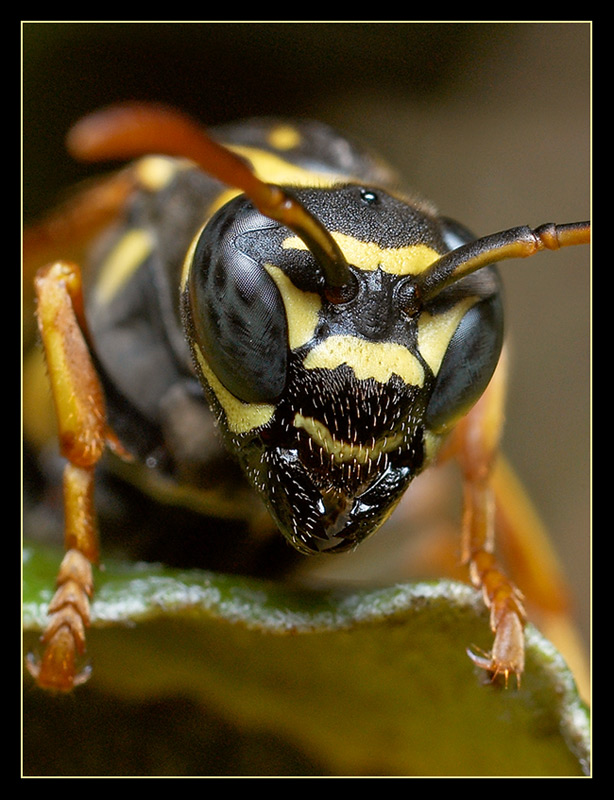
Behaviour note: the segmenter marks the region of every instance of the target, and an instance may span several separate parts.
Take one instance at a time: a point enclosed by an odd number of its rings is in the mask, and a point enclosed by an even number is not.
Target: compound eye
[[[220,211],[204,229],[195,248],[188,281],[189,303],[194,332],[205,359],[223,385],[238,399],[251,403],[271,403],[278,399],[285,387],[288,356],[288,336],[285,310],[279,291],[274,282],[259,262],[237,248],[236,241],[239,232],[245,232],[245,225],[238,230],[235,210],[226,208]],[[264,229],[271,226],[270,221],[258,215]]]
[[[491,378],[499,359],[503,340],[503,312],[501,298],[497,293],[471,306],[462,318],[450,341],[435,380],[434,388],[426,411],[425,420],[427,429],[436,432],[443,431],[465,414],[483,393]]]

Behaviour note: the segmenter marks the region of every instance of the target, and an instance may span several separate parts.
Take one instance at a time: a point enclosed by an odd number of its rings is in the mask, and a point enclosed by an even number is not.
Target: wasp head
[[[490,270],[447,289],[427,304],[421,301],[419,275],[451,248],[452,230],[431,214],[384,192],[353,186],[296,191],[301,202],[331,233],[348,262],[343,285],[331,287],[312,250],[293,231],[258,212],[243,196],[228,203],[199,234],[192,253],[183,295],[184,316],[197,370],[228,445],[285,536],[302,552],[338,552],[351,549],[377,530],[394,509],[411,480],[424,468],[433,453],[433,443],[452,417],[476,400],[491,376],[501,347],[500,307],[495,276]]]

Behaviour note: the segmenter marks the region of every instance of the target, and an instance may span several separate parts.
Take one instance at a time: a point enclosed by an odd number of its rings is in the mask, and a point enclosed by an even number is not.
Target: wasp
[[[207,132],[191,118],[162,106],[133,103],[113,106],[84,118],[69,132],[68,147],[77,158],[92,161],[137,159],[100,185],[93,186],[24,234],[25,261],[96,239],[84,273],[75,261],[51,259],[35,273],[36,314],[49,377],[64,465],[65,552],[42,641],[43,655],[28,657],[28,669],[41,687],[67,692],[87,679],[90,667],[81,668],[99,550],[94,497],[95,475],[104,452],[132,479],[158,497],[188,497],[213,516],[250,517],[257,495],[281,533],[301,555],[332,554],[352,550],[382,527],[417,474],[444,457],[458,460],[463,484],[462,558],[489,608],[494,640],[490,654],[469,653],[475,664],[495,675],[523,675],[525,613],[522,595],[495,556],[493,471],[499,447],[504,400],[503,311],[497,262],[589,242],[589,222],[514,228],[478,239],[458,223],[400,192],[392,170],[370,153],[319,122],[257,119]]]

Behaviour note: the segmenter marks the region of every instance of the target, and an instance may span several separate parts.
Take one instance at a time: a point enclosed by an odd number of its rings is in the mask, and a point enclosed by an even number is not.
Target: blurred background
[[[396,167],[408,186],[480,236],[517,225],[590,219],[590,110],[591,26],[584,23],[255,23],[25,23],[23,27],[23,190],[26,221],[49,206],[62,190],[90,173],[67,157],[63,143],[67,128],[83,114],[116,100],[145,99],[167,102],[191,113],[208,125],[265,114],[312,117],[328,122],[370,145]],[[590,504],[590,255],[587,247],[502,264],[512,359],[505,450],[529,490],[556,543],[574,592],[579,623],[586,638],[589,630]]]

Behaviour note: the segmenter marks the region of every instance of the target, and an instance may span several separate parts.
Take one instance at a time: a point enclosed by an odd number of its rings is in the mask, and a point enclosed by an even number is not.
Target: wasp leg
[[[90,620],[89,601],[93,590],[92,565],[98,561],[98,545],[93,496],[94,469],[107,443],[114,446],[113,435],[106,427],[104,397],[87,345],[80,271],[75,265],[67,262],[57,262],[39,270],[35,282],[38,324],[43,344],[56,414],[61,454],[67,459],[63,482],[65,517],[65,555],[59,570],[56,592],[49,606],[49,620],[41,640],[46,646],[41,660],[29,657],[28,668],[40,686],[61,691],[68,691],[88,678],[88,669],[77,672],[77,660],[85,651],[85,630]]]
[[[499,454],[492,475],[492,482],[496,503],[496,524],[498,545],[511,572],[523,589],[529,611],[529,616],[563,655],[570,667],[582,696],[586,699],[590,696],[590,675],[586,650],[573,618],[573,599],[557,557],[545,528],[519,479],[503,455]]]
[[[521,593],[503,571],[494,555],[495,503],[492,481],[502,426],[505,376],[505,359],[503,358],[487,390],[475,406],[458,424],[454,434],[454,453],[461,466],[464,488],[464,505],[462,539],[462,561],[468,564],[473,585],[482,590],[485,603],[490,610],[490,625],[495,635],[492,652],[483,657],[468,652],[474,663],[496,675],[503,674],[507,683],[510,674],[515,674],[519,683],[524,667],[524,626],[526,617]]]

